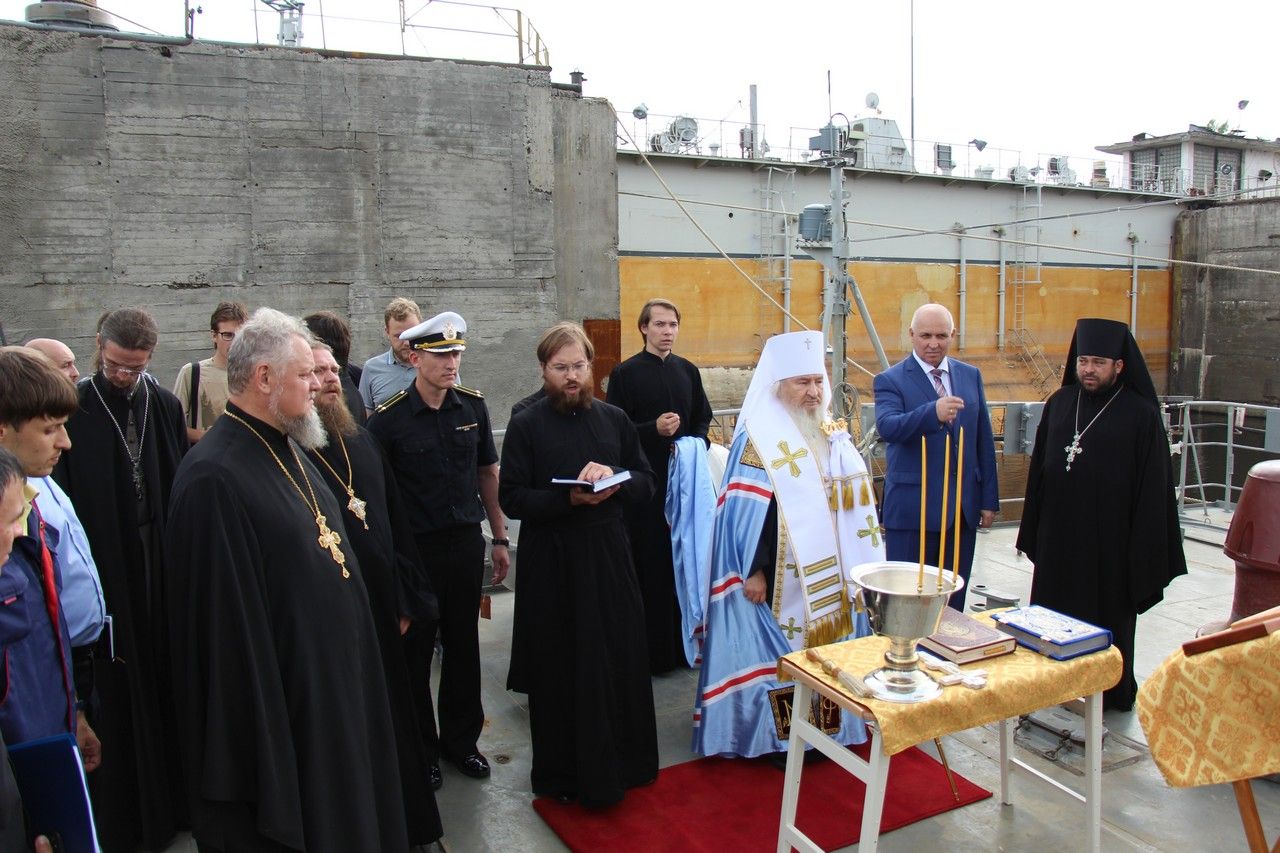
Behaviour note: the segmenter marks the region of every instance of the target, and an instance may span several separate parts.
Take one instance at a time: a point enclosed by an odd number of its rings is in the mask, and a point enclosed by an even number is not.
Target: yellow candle
[[[920,500],[919,535],[919,572],[917,593],[922,592],[926,542],[926,506],[927,484],[927,446],[926,439],[922,434],[920,443],[921,449]]]
[[[947,535],[948,498],[949,492],[951,447],[950,434],[948,433],[945,443],[944,460],[944,473],[940,517],[940,533],[937,569],[940,577],[943,570],[942,565],[945,555]]]
[[[955,541],[953,545],[953,569],[952,574],[953,588],[957,578],[960,555],[960,536],[962,515],[961,510],[963,475],[964,441],[964,430],[963,426],[959,430],[957,461],[957,468],[956,503],[954,515],[954,521]],[[941,585],[941,568],[939,574],[939,582]]]

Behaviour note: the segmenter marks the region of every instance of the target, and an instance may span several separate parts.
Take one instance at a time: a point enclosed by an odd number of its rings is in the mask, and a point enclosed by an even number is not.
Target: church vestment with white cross
[[[871,633],[864,616],[854,615],[846,588],[850,570],[861,563],[885,559],[869,473],[843,422],[826,422],[818,435],[806,435],[776,393],[779,381],[797,376],[823,374],[823,413],[832,397],[823,362],[825,348],[819,332],[801,332],[777,336],[767,342],[740,413],[713,524],[710,583],[704,608],[702,663],[695,706],[693,749],[702,754],[753,756],[784,750],[791,717],[791,686],[777,682],[776,660],[786,653]],[[771,605],[750,603],[743,592],[773,499],[777,502],[777,545]],[[860,743],[867,737],[861,722],[831,706],[816,711],[818,723],[845,743]]]

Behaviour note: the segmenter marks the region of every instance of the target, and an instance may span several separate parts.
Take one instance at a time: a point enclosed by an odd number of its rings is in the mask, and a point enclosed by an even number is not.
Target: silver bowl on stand
[[[914,703],[930,700],[941,693],[941,686],[920,667],[916,647],[920,639],[935,633],[948,598],[964,586],[963,577],[955,578],[933,566],[925,566],[923,584],[919,589],[919,564],[894,561],[883,561],[856,565],[851,574],[851,581],[855,588],[855,599],[867,612],[874,633],[890,638],[891,646],[885,653],[885,666],[867,675],[863,682],[879,700],[902,703]]]

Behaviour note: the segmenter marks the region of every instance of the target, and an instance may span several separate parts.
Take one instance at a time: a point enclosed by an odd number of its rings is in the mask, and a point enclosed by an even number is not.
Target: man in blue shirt
[[[422,323],[420,307],[412,300],[404,297],[397,297],[389,303],[384,313],[384,329],[391,348],[386,352],[370,358],[364,365],[360,378],[359,389],[368,417],[384,402],[413,383],[416,377],[416,370],[410,362],[410,346],[408,340],[401,340],[400,334]]]
[[[34,487],[24,483],[26,498],[32,502],[20,522],[22,529],[0,574],[0,645],[4,645],[4,680],[8,687],[0,704],[0,732],[8,745],[64,732],[76,733],[86,770],[95,770],[100,759],[100,746],[77,703],[72,674],[71,638],[61,601],[63,582],[55,557],[60,535],[45,523]],[[47,476],[70,444],[65,428],[66,420],[79,404],[75,388],[42,354],[22,347],[0,347],[0,446],[14,454],[27,478]]]

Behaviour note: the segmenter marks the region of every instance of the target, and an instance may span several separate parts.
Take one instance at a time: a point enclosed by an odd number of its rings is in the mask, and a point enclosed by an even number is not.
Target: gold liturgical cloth
[[[940,736],[1013,717],[1105,690],[1120,681],[1122,657],[1114,647],[1067,661],[1056,661],[1019,646],[1014,653],[962,666],[962,669],[985,669],[988,674],[987,687],[976,690],[960,685],[947,686],[938,698],[915,704],[892,703],[872,698],[854,698],[801,651],[785,656],[779,660],[779,680],[786,681],[802,678],[825,696],[865,719],[874,719],[881,730],[884,753],[890,757],[912,746]],[[861,677],[884,665],[884,653],[890,645],[887,637],[871,636],[821,647],[818,651],[842,670]],[[974,617],[989,623],[985,614]]]
[[[1169,784],[1178,788],[1243,780],[1280,772],[1280,639],[1280,633],[1275,633],[1187,658],[1179,648],[1140,686],[1137,699],[1138,717],[1147,736],[1152,757]]]

